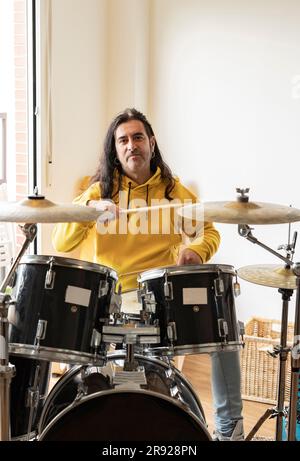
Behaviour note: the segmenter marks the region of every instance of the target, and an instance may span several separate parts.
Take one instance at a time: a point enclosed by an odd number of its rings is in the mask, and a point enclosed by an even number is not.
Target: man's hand
[[[202,260],[200,256],[195,252],[187,248],[180,252],[179,257],[178,255],[177,265],[183,265],[202,264]]]
[[[119,207],[115,205],[114,201],[108,200],[90,200],[87,205],[94,208],[101,213],[99,215],[97,221],[102,222],[104,223],[118,218],[119,216]]]

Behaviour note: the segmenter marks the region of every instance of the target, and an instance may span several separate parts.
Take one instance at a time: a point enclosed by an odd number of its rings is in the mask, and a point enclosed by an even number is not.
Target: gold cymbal
[[[239,277],[247,281],[257,284],[276,288],[291,289],[293,290],[296,289],[296,277],[291,269],[284,268],[285,266],[267,264],[265,265],[253,265],[247,266],[240,268],[237,272]]]
[[[203,221],[234,224],[274,224],[295,222],[300,220],[300,210],[287,206],[261,202],[247,202],[233,201],[231,202],[207,202],[194,204],[185,206],[177,210],[178,214],[184,218],[197,221]]]
[[[48,223],[71,222],[84,222],[95,221],[100,214],[94,208],[71,204],[56,204],[46,199],[41,196],[41,198],[29,198],[16,202],[0,202],[0,222],[29,223]]]

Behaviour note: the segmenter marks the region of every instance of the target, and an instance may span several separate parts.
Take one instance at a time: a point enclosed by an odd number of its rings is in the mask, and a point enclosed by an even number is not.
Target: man
[[[212,223],[186,228],[182,222],[180,227],[174,209],[168,205],[168,215],[164,221],[163,207],[158,213],[155,205],[163,201],[167,204],[174,201],[195,203],[197,198],[175,178],[162,158],[152,127],[144,115],[135,109],[127,109],[113,120],[107,132],[99,168],[91,181],[91,186],[73,202],[94,207],[101,211],[105,211],[98,222],[61,224],[56,226],[53,233],[53,242],[57,251],[71,251],[81,243],[81,258],[111,267],[117,271],[124,293],[137,287],[137,274],[151,268],[178,265],[206,263],[218,249],[220,238],[219,234]],[[242,418],[241,414],[242,406],[240,391],[240,373],[238,352],[212,353],[212,386],[216,411],[216,439],[221,440],[241,440],[243,436]],[[137,206],[146,208],[145,212],[130,211]],[[193,238],[186,244],[182,244],[186,235]],[[157,213],[147,212],[147,208],[152,205]],[[184,232],[179,231],[183,225]]]

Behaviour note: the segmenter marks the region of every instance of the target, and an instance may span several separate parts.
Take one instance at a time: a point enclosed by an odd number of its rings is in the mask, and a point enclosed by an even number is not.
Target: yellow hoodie
[[[95,222],[85,223],[67,223],[55,225],[52,236],[53,245],[57,251],[66,252],[71,251],[81,244],[80,259],[89,261],[113,268],[118,274],[123,291],[133,290],[137,285],[137,274],[151,268],[170,266],[176,264],[178,253],[183,244],[183,233],[178,231],[177,222],[179,218],[172,208],[149,213],[143,212],[124,215],[119,220],[111,221],[106,226],[102,224],[97,226]],[[161,172],[158,167],[156,173],[144,184],[140,185],[122,174],[121,179],[121,194],[114,195],[118,189],[118,174],[116,170],[114,177],[114,183],[113,200],[122,208],[131,208],[154,205],[165,198],[166,182],[161,177]],[[220,237],[218,232],[211,223],[204,223],[204,231],[185,246],[198,254],[201,258],[203,263],[207,262],[217,250],[220,242]],[[170,195],[183,203],[197,203],[197,197],[185,187],[175,177],[175,186]],[[93,184],[72,203],[84,205],[90,200],[101,200],[100,186],[98,182]]]

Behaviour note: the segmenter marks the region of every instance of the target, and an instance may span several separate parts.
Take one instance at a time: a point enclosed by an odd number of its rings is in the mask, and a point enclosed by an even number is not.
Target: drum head
[[[78,405],[68,408],[61,413],[45,428],[39,440],[44,441],[177,441],[210,441],[209,433],[199,419],[181,405],[167,397],[148,391],[138,390],[134,391],[128,390],[113,390],[102,392],[83,398]]]

